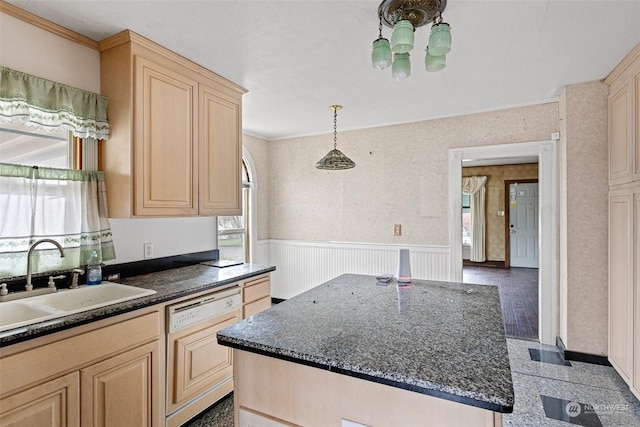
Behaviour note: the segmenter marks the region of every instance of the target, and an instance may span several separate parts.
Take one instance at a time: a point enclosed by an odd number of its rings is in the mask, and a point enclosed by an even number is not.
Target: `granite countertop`
[[[119,283],[142,288],[156,290],[155,294],[79,313],[53,319],[13,329],[0,332],[0,347],[6,346],[117,315],[204,291],[275,270],[275,267],[271,267],[252,264],[245,264],[224,268],[216,268],[205,263],[188,266],[121,279]]]
[[[375,277],[346,274],[334,279],[218,332],[218,342],[231,347],[299,363],[499,412],[508,413],[513,412],[514,392],[498,292],[495,286],[414,280],[409,287],[397,287],[395,280],[386,285],[377,285]]]

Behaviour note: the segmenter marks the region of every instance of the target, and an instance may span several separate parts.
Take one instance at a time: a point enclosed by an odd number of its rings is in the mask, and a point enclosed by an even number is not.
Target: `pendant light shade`
[[[377,69],[381,70],[389,67],[392,63],[392,55],[389,42],[386,38],[379,38],[373,42],[372,59],[372,66]]]
[[[355,167],[355,163],[341,152],[341,151],[337,149],[333,149],[319,161],[315,164],[317,169],[330,170],[341,170],[350,169]]]
[[[392,35],[391,42],[391,49],[393,53],[406,53],[412,50],[414,45],[414,28],[409,20],[400,20],[395,24]]]
[[[408,53],[394,53],[394,59],[392,67],[392,76],[399,81],[403,81],[411,75],[410,69],[411,69],[410,61]]]
[[[446,65],[446,55],[432,55],[429,47],[427,47],[425,57],[425,70],[430,72],[434,72],[442,70]]]
[[[439,23],[432,26],[430,35],[428,43],[429,48],[432,55],[437,56],[445,55],[451,51],[451,39],[450,28],[449,24],[445,23]]]
[[[333,105],[328,108],[334,112],[334,148],[319,161],[315,165],[317,169],[328,170],[341,170],[350,169],[355,167],[355,163],[345,155],[341,151],[337,149],[337,111],[343,108],[339,105]]]

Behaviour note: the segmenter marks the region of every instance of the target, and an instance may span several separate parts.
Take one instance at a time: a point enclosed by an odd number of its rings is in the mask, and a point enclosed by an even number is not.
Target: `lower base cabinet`
[[[57,341],[51,341],[50,337],[37,338],[29,341],[29,347],[12,353],[12,348],[0,348],[0,427],[32,426],[43,427],[79,426],[98,427],[102,426],[159,427],[164,425],[163,384],[164,378],[161,374],[165,355],[161,352],[160,315],[155,311],[95,329],[79,327],[75,336],[67,331],[63,332],[64,337]]]
[[[81,401],[82,413],[81,417],[83,426],[105,427],[110,426],[149,426],[158,425],[154,420],[154,389],[154,373],[160,369],[158,362],[160,349],[158,340],[80,370],[82,392]]]
[[[74,372],[59,378],[55,379],[0,400],[0,425],[4,427],[39,426],[59,426],[76,427],[80,425],[79,372]]]

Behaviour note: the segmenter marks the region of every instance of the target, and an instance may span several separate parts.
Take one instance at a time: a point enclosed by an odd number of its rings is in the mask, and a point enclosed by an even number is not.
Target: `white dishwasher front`
[[[167,427],[179,426],[202,411],[233,390],[233,354],[230,348],[218,344],[216,334],[220,330],[242,320],[242,290],[238,285],[167,307]]]

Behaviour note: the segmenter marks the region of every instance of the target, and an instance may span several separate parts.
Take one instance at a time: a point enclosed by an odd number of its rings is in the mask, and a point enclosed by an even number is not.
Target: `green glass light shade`
[[[372,58],[372,66],[377,69],[381,70],[387,68],[391,65],[392,61],[392,55],[389,42],[386,38],[379,38],[373,42],[373,46],[371,58]]]
[[[433,72],[439,71],[446,67],[446,55],[432,55],[429,47],[427,47],[425,57],[425,67],[426,71]]]
[[[341,170],[350,169],[355,167],[355,163],[341,152],[341,151],[335,148],[332,150],[319,161],[315,165],[317,169],[330,170]]]
[[[450,52],[451,48],[451,37],[450,28],[449,24],[445,23],[440,23],[432,25],[429,39],[428,44],[430,51],[431,55],[438,56],[445,55]]]
[[[409,56],[409,53],[395,53],[394,56],[394,60],[392,66],[392,76],[399,81],[403,81],[411,75],[410,68],[411,68]]]
[[[395,24],[392,35],[391,42],[391,50],[395,53],[407,53],[413,49],[414,41],[414,28],[409,20],[400,20]]]

